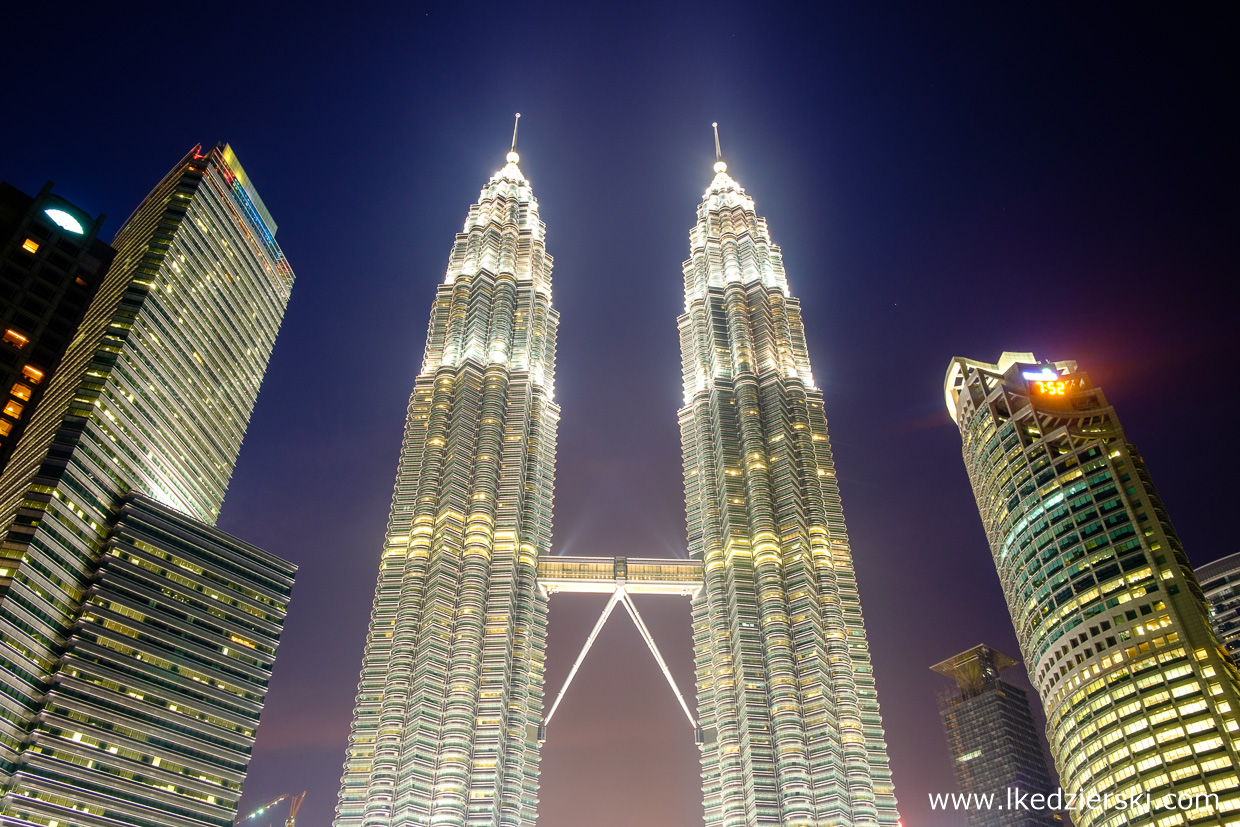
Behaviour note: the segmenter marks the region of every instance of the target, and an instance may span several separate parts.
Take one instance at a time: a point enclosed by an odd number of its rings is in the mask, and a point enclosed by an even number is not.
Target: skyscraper
[[[680,694],[627,594],[631,591],[692,597],[700,718],[687,713],[701,746],[707,825],[897,824],[895,800],[819,391],[812,384],[797,300],[789,295],[780,257],[751,201],[719,165],[692,235],[692,259],[685,265],[686,315],[680,318],[687,406],[681,411],[691,560],[544,558],[549,551],[555,434],[559,411],[552,398],[557,315],[551,306],[550,269],[536,200],[519,168],[515,147],[469,212],[433,306],[423,365],[412,394],[335,821],[336,827],[428,825],[533,825],[536,816],[547,598],[559,590],[613,593],[577,664],[618,601],[630,612],[679,698]]]
[[[34,413],[115,254],[113,248],[97,238],[104,216],[93,219],[77,206],[52,193],[51,181],[33,198],[5,182],[0,184],[0,391],[7,394],[0,420],[0,474]]]
[[[1134,824],[1233,824],[1240,809],[1237,742],[1240,680],[1208,625],[1203,595],[1142,460],[1102,392],[1072,360],[1041,364],[1030,353],[1004,353],[996,365],[957,357],[950,363],[945,382],[946,404],[961,433],[965,462],[1030,678],[1042,699],[1050,745],[1064,787],[1071,794],[1138,801],[1134,806],[1086,808],[1073,815],[1079,826]],[[1172,813],[1163,806],[1169,793],[1179,797]]]
[[[228,826],[235,811],[291,588],[295,567],[213,528],[290,292],[294,276],[274,239],[275,225],[228,145],[203,153],[196,147],[166,175],[123,226],[115,239],[116,258],[0,482],[0,750],[1,814],[5,824],[157,827]]]
[[[1234,662],[1240,665],[1240,553],[1235,553],[1197,568],[1196,573],[1210,608],[1210,622],[1221,643],[1227,648]]]
[[[551,300],[551,261],[531,186],[519,169],[515,143],[505,165],[484,187],[451,251],[447,273],[432,308],[424,360],[411,397],[335,822],[336,827],[418,825],[533,825],[536,810],[547,600],[536,585],[538,558],[549,551],[556,430],[559,410],[553,400],[557,314]]]
[[[956,680],[957,687],[940,695],[940,712],[957,782],[962,793],[974,796],[974,802],[988,795],[1004,809],[975,806],[965,812],[970,827],[1053,827],[1064,822],[1049,809],[1017,809],[1007,805],[1011,791],[1047,795],[1054,791],[1025,691],[999,678],[1000,671],[1016,664],[1015,660],[985,645],[980,645],[936,665],[931,669]]]
[[[680,412],[690,557],[703,560],[705,586],[694,599],[692,612],[706,824],[730,825],[896,824],[897,812],[850,549],[844,523],[821,394],[812,378],[798,299],[791,296],[779,250],[744,190],[728,175],[720,159],[690,235],[691,256],[684,265],[685,313],[679,318],[685,405]]]

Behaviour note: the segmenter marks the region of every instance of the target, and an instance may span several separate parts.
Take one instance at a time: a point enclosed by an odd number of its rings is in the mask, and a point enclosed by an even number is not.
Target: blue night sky
[[[728,169],[755,199],[783,253],[792,291],[802,299],[815,377],[824,392],[904,825],[943,827],[961,822],[929,811],[925,793],[954,789],[934,696],[947,682],[928,667],[981,641],[1019,654],[941,392],[951,356],[995,360],[1004,349],[1078,361],[1106,391],[1147,463],[1193,563],[1237,551],[1230,515],[1240,494],[1237,476],[1234,286],[1240,267],[1236,4],[828,4],[730,3],[50,4],[27,2],[5,11],[0,176],[30,193],[54,179],[57,192],[93,214],[108,213],[108,239],[161,176],[193,145],[230,141],[274,217],[297,282],[219,526],[302,567],[246,787],[244,807],[307,788],[300,827],[327,827],[334,805],[407,400],[420,361],[431,299],[467,210],[508,149],[514,111],[522,112],[520,151],[548,230],[560,324],[557,400],[561,405],[555,533],[558,554],[682,556],[685,536],[676,411],[681,402],[676,317],[683,307],[680,267],[714,157],[710,123],[718,120]],[[543,755],[541,827],[683,827],[702,822],[696,747],[684,717],[628,618],[614,615],[553,721]],[[557,595],[551,603],[547,693],[551,701],[603,604],[603,596]],[[688,600],[637,599],[683,690],[693,690]]]

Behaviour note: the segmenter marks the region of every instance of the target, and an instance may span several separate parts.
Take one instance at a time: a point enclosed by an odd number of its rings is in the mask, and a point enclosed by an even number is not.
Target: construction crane
[[[295,827],[295,818],[306,795],[306,790],[298,795],[284,794],[253,811],[244,817],[240,817],[233,822],[234,827],[241,825],[267,812],[280,802],[286,799],[290,800],[289,814],[284,827]]]

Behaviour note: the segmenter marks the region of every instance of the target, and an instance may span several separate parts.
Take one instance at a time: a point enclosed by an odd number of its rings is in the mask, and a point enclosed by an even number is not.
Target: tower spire
[[[714,166],[715,172],[720,173],[725,172],[727,168],[726,164],[722,160],[721,150],[717,122],[712,122],[712,127],[714,131],[714,136],[716,152],[716,162]]]
[[[519,162],[519,156],[516,151],[516,146],[519,123],[520,113],[516,113],[514,120],[514,129],[511,147],[506,159],[510,163],[515,164]]]

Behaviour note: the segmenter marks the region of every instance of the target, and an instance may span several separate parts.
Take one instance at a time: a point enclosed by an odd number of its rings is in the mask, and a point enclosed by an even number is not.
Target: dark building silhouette
[[[965,812],[970,827],[1033,827],[1037,825],[1062,825],[1061,816],[1044,809],[1019,809],[1008,806],[1009,791],[1048,795],[1055,789],[1042,752],[1025,691],[999,678],[999,672],[1018,662],[986,645],[980,645],[931,667],[935,671],[954,679],[958,687],[940,694],[940,711],[957,781],[963,794],[994,795],[994,808],[971,807]]]
[[[105,216],[92,219],[82,209],[51,192],[53,184],[49,181],[36,196],[30,196],[4,181],[0,185],[0,395],[0,472],[3,470],[52,377],[115,255],[113,248],[96,238]]]

